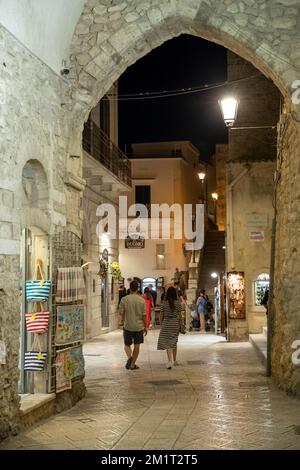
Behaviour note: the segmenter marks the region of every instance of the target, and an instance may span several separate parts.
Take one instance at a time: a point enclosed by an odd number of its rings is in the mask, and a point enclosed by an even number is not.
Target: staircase
[[[210,274],[214,272],[221,275],[225,270],[225,252],[224,248],[225,242],[225,232],[216,230],[208,230],[205,237],[205,241],[201,263],[198,284],[199,289],[205,289],[208,293],[212,293],[213,288],[217,286],[218,279],[213,279]]]

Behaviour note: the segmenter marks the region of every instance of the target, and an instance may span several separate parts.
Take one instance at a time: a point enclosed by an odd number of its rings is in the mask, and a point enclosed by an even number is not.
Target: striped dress
[[[161,307],[161,313],[163,316],[163,320],[158,340],[157,350],[161,350],[172,349],[176,348],[178,340],[179,330],[179,321],[181,309],[181,304],[179,301],[175,301],[175,307],[174,311],[171,310],[168,301],[164,301]]]

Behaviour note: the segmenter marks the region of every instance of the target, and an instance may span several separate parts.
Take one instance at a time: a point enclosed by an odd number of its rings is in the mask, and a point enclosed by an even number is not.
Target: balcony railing
[[[112,172],[117,178],[129,186],[131,186],[131,163],[127,157],[108,137],[94,122],[89,119],[84,125],[83,138],[83,149],[88,153],[106,168]]]

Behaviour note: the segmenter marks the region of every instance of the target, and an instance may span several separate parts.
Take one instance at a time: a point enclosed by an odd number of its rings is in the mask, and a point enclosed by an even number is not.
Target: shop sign
[[[145,248],[145,239],[143,238],[131,239],[133,238],[127,237],[125,240],[125,248],[130,249],[141,249]]]
[[[246,217],[246,224],[249,226],[268,226],[268,214],[250,213],[248,213]]]
[[[249,235],[250,241],[255,241],[260,242],[265,240],[265,235],[264,231],[251,231]]]

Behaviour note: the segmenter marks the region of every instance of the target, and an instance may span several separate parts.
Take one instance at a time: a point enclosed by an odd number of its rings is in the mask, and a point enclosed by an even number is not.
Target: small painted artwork
[[[68,354],[67,356],[68,350],[63,350],[65,351],[58,351],[56,355],[56,392],[58,393],[68,389],[71,389],[72,386],[70,376],[69,378],[69,373],[67,360]]]
[[[84,340],[84,305],[72,305],[70,306],[57,306],[57,317],[56,340],[56,345],[65,345]]]
[[[229,305],[229,319],[246,319],[245,300],[245,287],[244,272],[229,272],[227,276],[228,299]]]
[[[82,345],[80,345],[66,350],[67,354],[67,364],[68,372],[70,380],[72,380],[78,377],[80,377],[84,376],[85,367],[83,353],[82,349]]]

